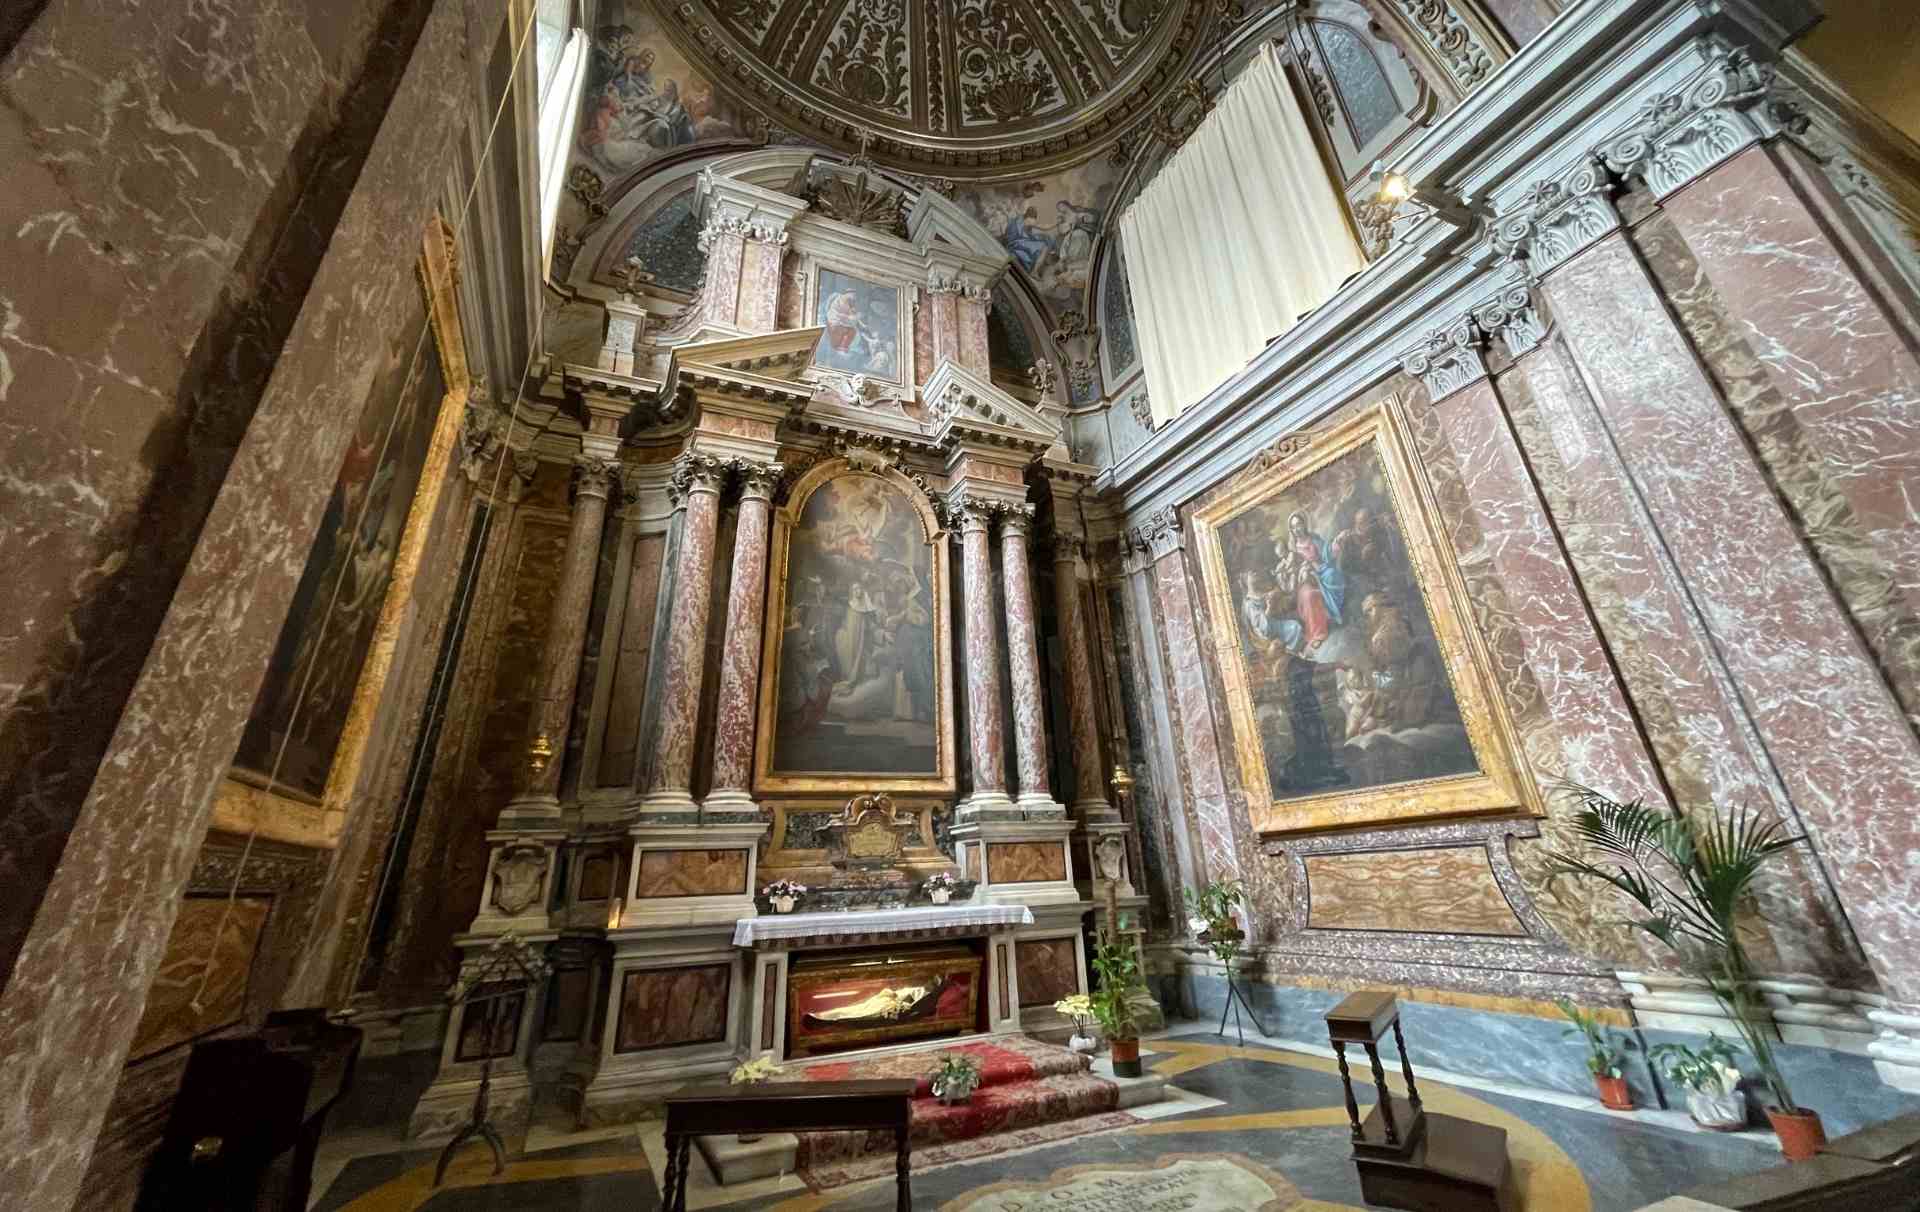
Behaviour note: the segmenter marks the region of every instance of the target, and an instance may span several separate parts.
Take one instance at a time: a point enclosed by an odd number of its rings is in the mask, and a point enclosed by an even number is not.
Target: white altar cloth
[[[876,910],[845,910],[738,918],[733,940],[735,946],[752,947],[756,941],[823,935],[893,933],[932,929],[980,926],[996,927],[1033,925],[1034,919],[1029,907],[1017,904],[963,904]]]

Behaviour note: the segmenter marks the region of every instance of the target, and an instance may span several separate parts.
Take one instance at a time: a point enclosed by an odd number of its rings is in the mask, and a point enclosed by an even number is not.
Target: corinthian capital
[[[621,465],[617,459],[582,454],[575,456],[573,489],[577,497],[595,497],[604,500],[611,496],[618,482]]]
[[[669,483],[669,495],[676,506],[698,493],[719,494],[732,467],[731,460],[712,455],[686,451],[675,460]]]
[[[740,478],[742,500],[770,501],[785,471],[784,465],[777,462],[764,462],[748,459],[735,459],[734,464]]]

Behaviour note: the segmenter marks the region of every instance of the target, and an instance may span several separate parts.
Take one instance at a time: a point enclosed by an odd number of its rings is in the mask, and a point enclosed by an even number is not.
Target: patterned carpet
[[[1114,1083],[1089,1073],[1089,1059],[1064,1048],[1027,1038],[1013,1038],[850,1061],[822,1061],[789,1070],[779,1081],[827,1081],[914,1077],[919,1083],[911,1109],[911,1138],[917,1161],[939,1165],[929,1152],[965,1144],[952,1160],[969,1159],[1139,1122],[1134,1117],[1117,1112],[1118,1090]],[[894,1143],[890,1132],[820,1132],[799,1134],[798,1175],[816,1191],[892,1172]],[[982,1070],[982,1084],[967,1102],[948,1106],[931,1097],[931,1072],[938,1058],[949,1051],[971,1056]],[[1098,1116],[1098,1125],[1080,1122]]]

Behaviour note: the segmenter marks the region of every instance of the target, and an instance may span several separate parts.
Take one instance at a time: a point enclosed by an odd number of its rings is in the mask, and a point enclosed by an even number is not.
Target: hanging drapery
[[[1274,46],[1263,47],[1176,154],[1169,159],[1120,219],[1137,333],[1154,419],[1162,423],[1202,398],[1365,264]]]

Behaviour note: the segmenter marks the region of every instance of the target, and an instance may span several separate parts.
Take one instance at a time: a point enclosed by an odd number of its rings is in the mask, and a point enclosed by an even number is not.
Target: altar
[[[1023,904],[968,904],[743,917],[735,924],[734,945],[752,951],[753,980],[750,1054],[780,1061],[826,1053],[1020,1029],[1016,930],[1036,925],[1033,911]],[[1085,987],[1083,960],[1073,976],[1080,989]]]

